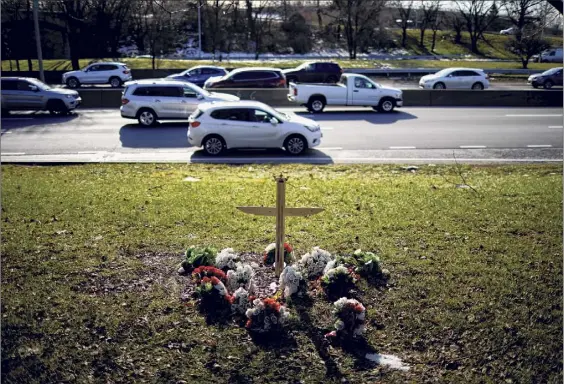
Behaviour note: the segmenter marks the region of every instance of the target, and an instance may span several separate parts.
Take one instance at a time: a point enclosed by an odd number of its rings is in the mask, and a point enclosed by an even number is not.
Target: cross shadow
[[[152,127],[144,127],[137,124],[127,124],[121,127],[119,132],[120,136],[120,140],[122,147],[133,148],[187,148],[191,146],[188,142],[187,137],[188,126],[186,122],[182,123],[172,122],[160,123]]]

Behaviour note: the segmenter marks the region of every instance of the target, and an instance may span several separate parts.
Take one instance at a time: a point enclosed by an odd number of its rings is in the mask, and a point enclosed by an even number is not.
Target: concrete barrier
[[[403,90],[404,107],[445,106],[468,107],[536,107],[540,106],[551,107],[563,107],[563,93],[558,90],[551,91],[541,90],[491,90],[481,91],[459,90]],[[287,100],[288,89],[218,89],[214,92],[236,95],[243,100],[256,100],[277,107],[290,107],[298,105]],[[121,104],[121,90],[108,89],[77,89],[83,99],[82,108],[118,108]]]

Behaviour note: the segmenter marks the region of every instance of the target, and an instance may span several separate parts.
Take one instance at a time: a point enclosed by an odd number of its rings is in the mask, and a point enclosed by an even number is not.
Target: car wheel
[[[150,109],[142,109],[138,112],[138,116],[137,116],[139,124],[146,127],[155,125],[157,121],[157,117],[154,111]]]
[[[543,87],[546,89],[551,89],[554,84],[553,83],[551,80],[548,80],[544,82]]]
[[[49,111],[51,115],[65,115],[69,113],[69,109],[66,106],[63,101],[59,100],[49,100],[47,104],[47,108]]]
[[[378,107],[377,107],[379,112],[388,113],[392,112],[395,106],[395,102],[393,99],[389,98],[383,98],[379,103]]]
[[[80,87],[80,83],[78,79],[74,77],[69,77],[71,78],[67,79],[66,83],[69,88],[76,88]]]
[[[109,82],[112,88],[116,88],[121,86],[122,84],[122,82],[120,78],[116,77],[112,77]]]
[[[204,151],[207,155],[213,156],[217,156],[224,152],[226,148],[225,142],[222,137],[216,135],[212,135],[205,138],[202,143]]]
[[[335,83],[339,80],[334,76],[330,76],[327,78],[327,82],[330,83]]]
[[[474,84],[473,84],[471,89],[474,90],[482,90],[484,89],[484,85],[482,83],[478,82]]]
[[[437,82],[439,83],[434,84],[433,89],[437,90],[441,90],[446,89],[446,87],[444,83],[440,82]]]
[[[324,99],[320,97],[311,97],[309,101],[307,106],[309,111],[316,113],[321,113],[325,107],[326,104]]]
[[[301,154],[307,150],[307,141],[302,136],[298,135],[292,135],[287,138],[284,143],[284,147],[288,154],[295,156]]]

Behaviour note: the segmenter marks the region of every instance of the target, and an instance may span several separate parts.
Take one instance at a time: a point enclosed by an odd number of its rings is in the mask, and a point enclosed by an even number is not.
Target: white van
[[[539,55],[538,60],[540,62],[561,63],[563,62],[563,49],[561,48],[554,48],[546,50]]]

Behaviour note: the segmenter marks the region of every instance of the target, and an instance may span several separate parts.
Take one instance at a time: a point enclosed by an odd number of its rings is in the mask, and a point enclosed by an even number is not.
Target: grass
[[[2,382],[116,382],[265,383],[312,382],[341,383],[339,376],[325,376],[330,368],[353,383],[370,382],[402,383],[411,382],[478,383],[523,382],[561,383],[562,371],[562,165],[462,167],[461,172],[476,191],[454,187],[463,181],[452,166],[422,167],[413,175],[393,166],[264,166],[242,167],[190,165],[95,165],[75,166],[2,166]],[[208,325],[192,305],[183,305],[180,299],[186,279],[175,274],[183,250],[192,243],[259,253],[274,237],[274,219],[240,214],[234,206],[275,204],[273,174],[290,174],[287,196],[289,206],[322,206],[326,211],[311,218],[287,219],[287,236],[300,256],[315,244],[336,254],[361,249],[378,251],[392,276],[389,289],[381,290],[362,284],[361,289],[368,314],[367,342],[381,353],[395,354],[412,365],[409,373],[363,364],[341,348],[326,348],[315,342],[331,329],[330,304],[319,296],[312,307],[310,320],[290,323],[291,340],[275,348],[252,342],[245,330],[234,325]],[[186,176],[200,178],[201,182],[183,182]]]
[[[479,41],[479,48],[482,53],[482,58],[510,60],[516,60],[512,62],[476,62],[464,60],[454,62],[450,61],[392,60],[335,60],[344,68],[374,68],[382,64],[391,65],[396,68],[412,67],[425,68],[446,68],[454,65],[487,69],[491,68],[514,69],[522,69],[521,62],[505,48],[508,37],[494,34],[486,34],[487,43],[483,41]],[[309,60],[278,60],[274,62],[249,60],[243,61],[224,61],[220,64],[216,61],[206,60],[183,60],[159,59],[155,63],[158,69],[185,69],[197,65],[221,65],[232,68],[251,66],[274,66],[282,68],[293,68]],[[466,55],[474,57],[470,50],[470,42],[468,33],[463,33],[461,44],[453,44],[453,33],[448,31],[438,31],[435,53],[439,55]],[[408,37],[405,48],[413,55],[430,55],[432,33],[428,31],[425,36],[424,47],[419,46],[419,30],[408,30]],[[152,69],[152,60],[147,58],[120,58],[118,59],[101,59],[105,60],[117,60],[127,63],[131,69]],[[64,59],[55,59],[53,60],[44,60],[44,69],[51,71],[57,70],[62,71],[72,70],[71,61]],[[548,69],[553,67],[557,64],[543,63],[529,63],[529,69]],[[393,33],[395,43],[399,46],[401,42],[401,30],[395,29]],[[550,40],[554,46],[562,46],[563,42],[562,38],[550,37]],[[83,59],[79,61],[81,69],[91,62],[100,59]],[[2,71],[10,71],[10,64],[9,60],[2,60]],[[27,60],[20,60],[20,69],[25,72],[29,69]],[[38,60],[32,60],[33,70],[38,70]],[[12,62],[12,70],[16,68],[14,60]]]

